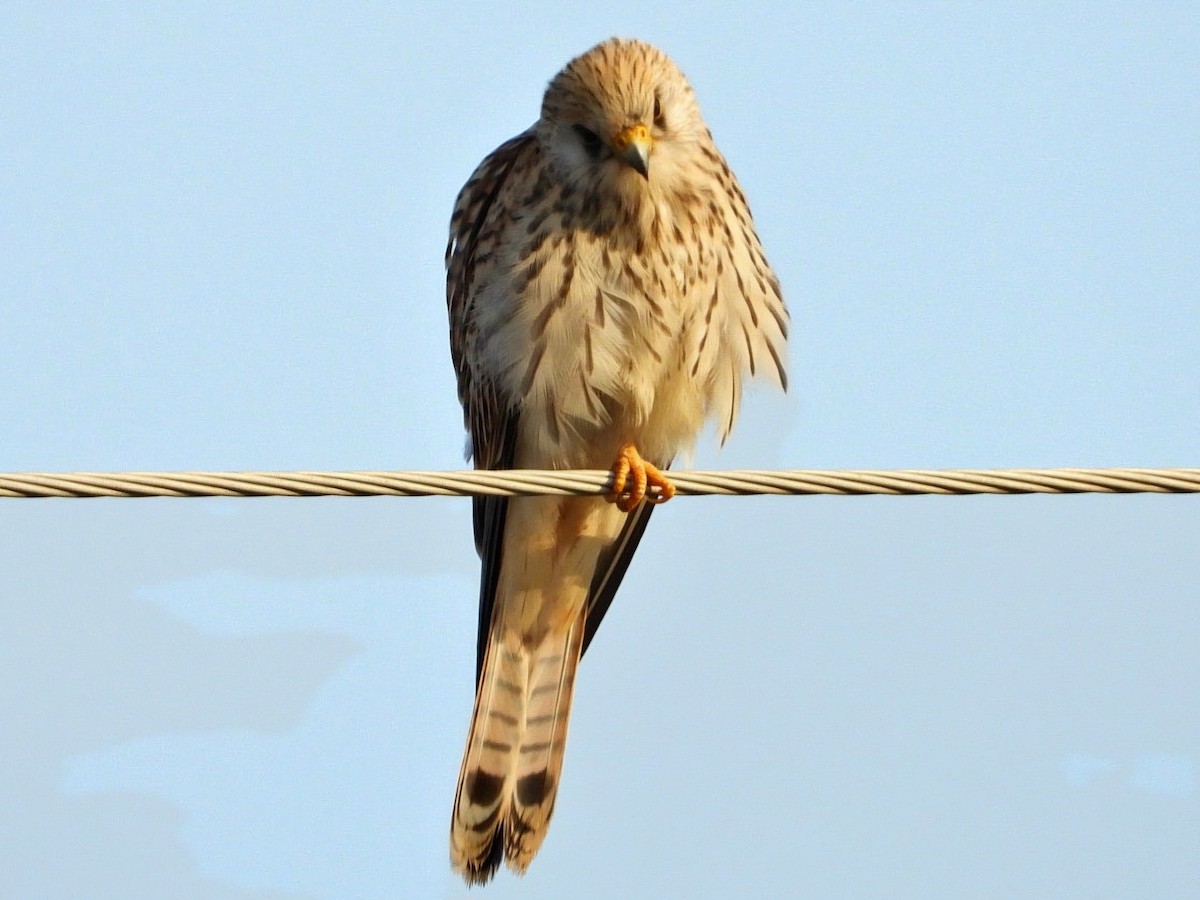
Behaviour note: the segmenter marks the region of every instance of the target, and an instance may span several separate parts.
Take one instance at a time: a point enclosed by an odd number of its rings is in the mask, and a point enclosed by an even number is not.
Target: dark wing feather
[[[601,555],[590,587],[582,649],[585,653],[613,599],[648,523],[654,504],[643,503],[628,515],[625,524],[617,538]]]
[[[512,467],[518,419],[518,411],[498,395],[494,385],[478,376],[471,366],[471,346],[474,339],[473,306],[477,299],[476,268],[491,250],[480,246],[484,226],[495,216],[494,204],[522,153],[534,144],[532,129],[508,141],[484,159],[459,193],[452,216],[450,236],[446,252],[447,288],[451,354],[457,376],[459,396],[470,438],[470,452],[476,469],[500,469]],[[473,519],[476,548],[482,559],[477,654],[477,682],[482,666],[483,654],[491,622],[494,594],[499,571],[507,504],[506,498],[482,497],[473,500]]]
[[[476,682],[477,686],[482,672],[485,651],[491,626],[493,608],[501,563],[504,533],[509,497],[476,497],[473,501],[473,507],[476,543],[481,560],[481,572],[478,621]],[[517,415],[514,411],[504,429],[505,433],[503,441],[505,448],[498,460],[501,464],[493,468],[511,468],[515,442]]]
[[[615,541],[599,557],[597,568],[590,587],[582,651],[586,651],[611,603],[647,526],[654,504],[643,503],[628,515],[625,525]],[[669,462],[659,468],[669,469]]]

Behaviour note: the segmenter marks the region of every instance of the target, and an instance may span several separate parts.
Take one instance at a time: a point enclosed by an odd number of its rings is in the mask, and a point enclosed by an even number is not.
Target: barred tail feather
[[[493,640],[488,646],[478,687],[472,721],[462,762],[455,798],[450,838],[451,864],[469,883],[484,883],[491,878],[502,857],[503,845],[497,838],[502,832],[521,729],[524,720],[526,661],[520,649],[507,647]]]
[[[470,883],[486,883],[504,858],[515,872],[524,873],[546,837],[561,774],[575,675],[582,645],[583,617],[567,632],[549,635],[538,647],[528,648],[496,642],[489,645],[478,690],[474,715],[459,777],[451,829],[451,864]]]
[[[525,871],[546,837],[561,777],[576,670],[580,659],[584,629],[582,615],[567,633],[550,637],[531,654],[524,730],[521,737],[505,836],[505,857],[510,867],[521,874]]]

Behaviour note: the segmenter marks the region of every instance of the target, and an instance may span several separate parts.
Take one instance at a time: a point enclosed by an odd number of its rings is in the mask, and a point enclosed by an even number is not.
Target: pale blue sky
[[[702,448],[700,466],[809,468],[1200,464],[1200,15],[1193,4],[645,4],[434,5],[9,4],[0,15],[0,451],[0,470],[458,468],[462,423],[447,352],[441,257],[452,198],[481,156],[534,121],[545,82],[572,56],[615,32],[657,42],[689,73],[715,137],[741,178],[794,316],[790,395],[754,394],[727,449]],[[1200,500],[1190,497],[679,499],[660,511],[582,670],[563,785],[549,840],[524,881],[502,872],[487,897],[1190,897],[1200,888]],[[445,862],[448,813],[472,699],[476,567],[467,500],[0,501],[0,799],[0,896],[7,898],[354,898],[467,896]]]

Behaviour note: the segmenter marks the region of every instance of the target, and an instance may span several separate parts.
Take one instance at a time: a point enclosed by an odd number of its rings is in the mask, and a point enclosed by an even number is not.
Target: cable
[[[597,495],[606,493],[612,474],[603,470],[477,470],[473,471],[216,472],[17,473],[0,475],[0,497],[17,498],[147,497],[376,496],[460,496]],[[1060,469],[864,470],[831,471],[789,470],[672,471],[668,474],[681,495],[738,495],[761,494],[792,495],[934,494],[941,495],[1060,493],[1200,493],[1200,468],[1064,468]]]

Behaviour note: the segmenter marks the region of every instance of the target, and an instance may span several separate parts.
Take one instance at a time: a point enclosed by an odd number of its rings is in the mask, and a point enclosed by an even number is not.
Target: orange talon
[[[659,468],[643,459],[632,442],[626,442],[621,448],[612,469],[613,481],[609,499],[625,512],[631,512],[643,499],[655,503],[662,503],[674,496],[676,492],[674,485]],[[647,495],[650,486],[658,488],[658,495]]]

